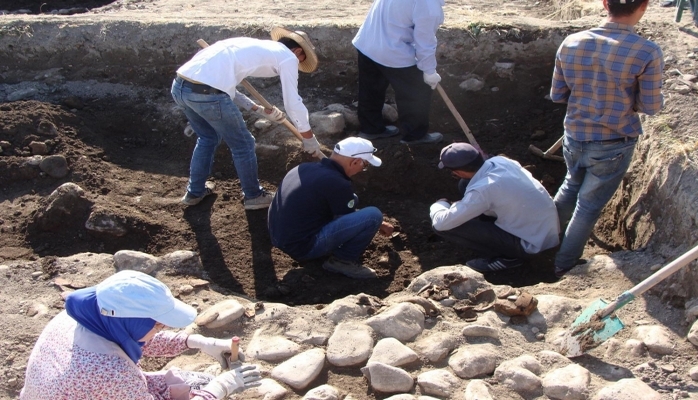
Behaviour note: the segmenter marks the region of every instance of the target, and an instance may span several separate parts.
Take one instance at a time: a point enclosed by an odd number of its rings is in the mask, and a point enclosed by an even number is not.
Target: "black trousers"
[[[358,54],[359,82],[359,98],[358,115],[361,126],[361,132],[369,134],[380,134],[386,129],[382,117],[382,112],[386,91],[389,85],[394,88],[399,116],[399,127],[403,135],[403,140],[410,141],[420,139],[426,135],[428,130],[432,90],[423,80],[423,72],[415,66],[403,68],[390,68],[377,63],[357,50]]]
[[[442,237],[446,240],[455,244],[469,249],[487,258],[494,257],[529,259],[535,256],[526,252],[521,245],[521,239],[503,230],[495,225],[496,218],[482,215],[448,231],[441,231],[433,230],[436,234]]]

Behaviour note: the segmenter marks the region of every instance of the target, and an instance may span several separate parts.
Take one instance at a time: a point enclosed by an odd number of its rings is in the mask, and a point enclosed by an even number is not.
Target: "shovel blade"
[[[586,352],[596,347],[620,331],[624,326],[621,320],[612,314],[599,320],[595,315],[609,304],[602,299],[598,299],[583,311],[575,321],[570,329],[563,336],[560,345],[560,353],[565,355],[571,358],[580,356]]]

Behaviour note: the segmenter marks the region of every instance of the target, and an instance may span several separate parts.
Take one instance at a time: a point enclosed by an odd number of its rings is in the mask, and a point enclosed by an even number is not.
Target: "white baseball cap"
[[[150,318],[169,327],[178,328],[185,327],[193,322],[197,314],[196,309],[175,298],[167,286],[155,278],[142,272],[131,270],[123,270],[104,280],[95,287],[95,293],[100,312],[104,316],[120,318]]]
[[[347,157],[360,158],[365,160],[375,167],[379,167],[382,163],[381,159],[373,155],[377,149],[373,147],[372,143],[368,140],[357,137],[349,137],[337,143],[334,148],[334,153]]]

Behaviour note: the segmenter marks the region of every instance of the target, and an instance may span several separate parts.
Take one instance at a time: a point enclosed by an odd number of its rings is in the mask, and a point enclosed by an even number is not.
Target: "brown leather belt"
[[[219,90],[208,85],[192,81],[178,74],[176,80],[178,80],[181,85],[190,89],[193,93],[202,94],[221,94],[225,92]]]

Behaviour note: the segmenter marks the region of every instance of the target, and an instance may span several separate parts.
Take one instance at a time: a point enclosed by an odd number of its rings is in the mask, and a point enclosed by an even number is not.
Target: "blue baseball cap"
[[[193,322],[197,314],[196,309],[175,298],[167,286],[155,278],[142,272],[131,270],[123,270],[104,280],[95,287],[95,294],[101,314],[108,317],[125,318],[150,318],[169,327],[178,328],[185,327]]]
[[[455,169],[465,166],[476,160],[480,153],[473,146],[467,143],[454,143],[442,148],[440,155],[440,161],[438,165],[440,169],[446,168]]]

